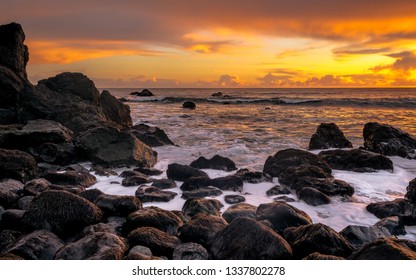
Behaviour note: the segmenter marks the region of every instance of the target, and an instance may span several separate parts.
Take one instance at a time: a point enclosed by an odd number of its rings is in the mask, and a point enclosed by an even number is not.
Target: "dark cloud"
[[[379,72],[384,70],[388,70],[394,72],[392,73],[397,72],[401,75],[406,75],[406,76],[410,75],[410,71],[415,70],[416,70],[416,55],[414,52],[408,51],[404,51],[404,52],[388,54],[387,56],[396,59],[394,63],[387,65],[379,65],[372,68],[370,69],[375,72]]]
[[[365,48],[365,46],[361,46],[353,45],[352,46],[348,46],[340,48],[335,49],[333,50],[333,54],[337,56],[350,55],[363,55],[380,54],[384,54],[392,51],[392,49],[390,48]]]

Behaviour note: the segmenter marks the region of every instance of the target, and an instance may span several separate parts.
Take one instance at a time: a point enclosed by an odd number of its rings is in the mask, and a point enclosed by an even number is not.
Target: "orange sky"
[[[25,31],[30,53],[28,72],[32,82],[66,71],[83,72],[93,79],[98,87],[284,87],[407,86],[416,86],[416,1],[412,0],[364,0],[358,1],[334,0],[238,0],[198,0],[188,1],[166,0],[141,1],[133,0],[114,1],[110,0],[64,1],[32,0],[0,0],[0,24],[15,21],[21,23]]]

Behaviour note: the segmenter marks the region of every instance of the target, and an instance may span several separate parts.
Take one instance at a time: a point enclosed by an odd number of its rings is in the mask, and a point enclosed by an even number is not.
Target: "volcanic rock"
[[[169,191],[165,191],[153,186],[141,186],[136,190],[135,195],[138,198],[144,203],[149,202],[167,202],[173,199],[177,194],[176,192]]]
[[[157,127],[152,127],[145,124],[138,124],[128,129],[127,131],[132,134],[145,144],[151,147],[155,147],[167,145],[174,145],[174,144],[169,138],[164,131]]]
[[[229,223],[230,223],[235,219],[239,217],[245,217],[255,219],[256,217],[256,213],[257,207],[253,205],[246,203],[240,203],[230,206],[222,215],[222,217]]]
[[[221,195],[223,192],[217,188],[209,186],[207,187],[205,187],[193,190],[187,191],[183,191],[182,194],[181,198],[185,199],[194,198],[213,197],[215,197]]]
[[[392,238],[381,238],[377,240],[364,246],[358,251],[351,255],[350,259],[355,260],[416,260],[416,244],[410,241]]]
[[[99,106],[101,107],[107,119],[112,122],[118,125],[119,129],[127,128],[132,126],[132,120],[130,114],[130,107],[127,105],[121,102],[106,90],[104,90],[101,94],[98,101]]]
[[[298,198],[303,201],[309,205],[315,206],[332,203],[331,202],[331,198],[326,195],[318,190],[314,188],[308,187],[307,187],[300,189],[300,190],[297,194]]]
[[[124,217],[138,210],[142,209],[142,203],[137,197],[124,195],[117,195],[101,194],[95,199],[94,203],[108,216],[119,216]]]
[[[190,242],[192,243],[186,243],[178,245],[174,250],[173,255],[173,260],[208,260],[209,256],[209,254],[205,248],[199,244]]]
[[[191,198],[186,200],[182,208],[182,212],[188,217],[192,217],[199,213],[204,213],[213,215],[220,216],[220,210],[224,205],[219,201],[215,199],[195,198]]]
[[[187,165],[182,165],[175,163],[168,165],[167,174],[167,178],[179,181],[184,181],[192,177],[207,177],[208,179],[208,175],[204,172],[196,168],[191,167]]]
[[[0,205],[4,206],[5,207],[10,207],[15,204],[22,194],[23,194],[24,186],[21,182],[11,179],[7,179],[3,180],[0,180]]]
[[[30,154],[20,151],[16,150],[12,150],[0,149],[0,179],[6,178],[10,178],[18,180],[24,183],[36,177],[38,170],[35,159]]]
[[[228,171],[232,171],[237,170],[237,169],[234,162],[228,158],[217,155],[216,155],[210,159],[206,159],[205,157],[200,157],[196,160],[191,163],[190,166],[195,168],[202,169],[212,169]]]
[[[354,225],[349,225],[342,230],[339,234],[343,235],[354,248],[356,250],[360,249],[364,245],[372,242],[379,238],[384,237],[390,237],[391,235],[387,228],[374,226],[370,227]]]
[[[67,171],[63,173],[51,172],[49,172],[43,175],[42,177],[53,184],[60,185],[74,185],[81,186],[87,188],[93,185],[97,182],[96,177],[88,173],[84,173],[73,171]]]
[[[335,123],[321,123],[318,127],[316,133],[312,135],[309,145],[310,150],[318,149],[341,148],[352,148],[352,143],[346,139],[343,133]]]

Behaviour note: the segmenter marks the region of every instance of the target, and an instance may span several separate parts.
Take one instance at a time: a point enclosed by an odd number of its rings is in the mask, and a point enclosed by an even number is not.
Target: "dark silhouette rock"
[[[222,97],[223,95],[223,93],[221,92],[217,92],[210,95],[213,97]]]
[[[73,171],[67,171],[63,173],[51,172],[49,172],[41,176],[45,179],[53,184],[60,185],[76,185],[81,186],[87,188],[95,184],[97,181],[96,177],[88,173],[84,173]]]
[[[34,198],[29,209],[24,215],[24,220],[35,229],[47,229],[62,237],[71,236],[87,226],[93,224],[100,222],[102,218],[102,211],[96,206],[87,200],[78,196],[65,191],[47,191],[40,194]]]
[[[241,192],[243,189],[243,182],[240,177],[235,176],[231,175],[232,176],[220,177],[212,179],[205,177],[191,177],[188,179],[186,179],[180,188],[184,191],[189,191],[204,188],[211,186],[215,187],[219,189],[224,190],[236,191]]]
[[[142,173],[138,171],[132,170],[127,170],[123,171],[120,175],[120,177],[124,178],[135,177],[135,176],[142,177],[145,179],[148,179],[148,175]]]
[[[280,174],[290,167],[298,166],[304,164],[318,167],[324,170],[326,173],[331,174],[331,170],[330,166],[316,155],[306,151],[294,149],[286,149],[278,152],[273,156],[268,157],[264,165],[263,172],[268,174],[274,177],[280,177]]]
[[[329,173],[328,173],[323,169],[319,167],[306,164],[302,164],[302,165],[290,167],[281,173],[279,177],[279,183],[289,186],[295,185],[299,181],[306,177],[310,178],[329,179],[334,177]]]
[[[244,196],[238,195],[226,195],[224,198],[225,202],[229,204],[234,204],[238,203],[245,202],[245,199],[246,200]]]
[[[153,180],[152,186],[156,187],[160,189],[169,189],[176,188],[177,186],[174,180],[170,179],[156,179],[158,180]]]
[[[157,207],[146,207],[140,210],[136,211],[132,213],[127,217],[126,226],[128,231],[134,230],[134,229],[142,227],[153,227],[172,235],[176,235],[178,231],[178,228],[182,226],[183,224],[182,220],[177,216],[171,212]],[[137,245],[142,245],[141,243]]]
[[[305,260],[345,260],[345,258],[340,257],[331,255],[327,255],[315,252],[302,259]]]
[[[23,194],[24,189],[24,185],[20,182],[12,179],[6,179],[4,180],[0,180],[0,205],[1,205],[5,207],[10,207],[14,205],[17,201]]]
[[[192,177],[207,177],[208,179],[208,175],[204,172],[196,168],[186,165],[182,165],[175,163],[168,165],[167,174],[167,178],[179,181],[184,181]]]
[[[206,159],[205,157],[200,157],[196,160],[191,163],[190,166],[195,168],[202,169],[212,169],[228,171],[232,171],[237,170],[235,164],[231,159],[217,155],[216,155],[210,159]]]
[[[163,171],[156,169],[152,168],[148,168],[138,167],[133,170],[139,172],[148,176],[157,176],[162,174],[163,172]]]
[[[130,114],[130,107],[127,105],[121,102],[106,90],[104,90],[101,94],[98,100],[98,104],[102,109],[107,119],[112,122],[118,125],[119,129],[127,128],[132,126],[132,120]]]
[[[351,255],[350,259],[355,260],[416,260],[416,243],[407,240],[403,240],[392,238],[381,238],[377,240],[364,246],[358,251]]]
[[[354,188],[348,183],[344,181],[336,179],[330,178],[325,179],[309,177],[299,177],[290,187],[296,190],[298,194],[302,189],[307,187],[315,189],[319,191],[328,196],[352,196],[354,193]]]
[[[194,102],[190,101],[185,101],[182,106],[183,108],[190,109],[196,109],[196,104]]]
[[[169,138],[163,130],[157,127],[152,127],[145,124],[138,124],[128,129],[127,131],[132,134],[145,144],[151,147],[155,147],[167,145],[174,145],[174,144]]]
[[[0,180],[4,178],[9,178],[18,180],[24,183],[36,177],[37,177],[38,170],[35,159],[29,154],[25,152],[16,150],[12,150],[0,149]]]
[[[27,260],[53,260],[56,252],[62,247],[64,246],[64,242],[51,232],[47,230],[39,230],[31,233],[23,237],[16,242],[7,252],[21,257]]]
[[[122,180],[122,186],[128,187],[133,186],[138,186],[149,182],[149,178],[147,176],[143,176],[143,174],[139,174],[141,175],[135,175],[127,177],[126,178]]]
[[[191,177],[185,180],[184,181],[180,188],[183,191],[190,191],[202,189],[206,188],[210,186],[212,187],[212,183],[211,185],[212,180],[208,177],[206,176],[203,176],[199,177]]]
[[[217,232],[213,239],[210,251],[213,259],[246,260],[254,260],[271,259],[275,260],[280,259],[291,259],[292,255],[292,250],[288,243],[278,234],[266,226],[250,218],[237,218],[223,229]]]
[[[281,195],[291,194],[291,191],[285,187],[278,185],[275,186],[266,191],[266,195],[268,196]]]
[[[332,255],[347,258],[353,251],[353,249],[347,240],[341,235],[328,226],[319,223],[317,224],[312,224],[289,228],[285,230],[283,235],[284,237],[292,247],[295,258],[301,259],[315,252],[328,255]]]
[[[30,153],[35,157],[38,162],[45,162],[51,164],[60,165],[62,166],[76,163],[79,159],[79,156],[76,150],[74,145],[71,143],[62,143],[58,144],[52,143],[44,143],[38,147],[30,149]]]
[[[344,236],[353,247],[356,250],[360,249],[364,245],[372,242],[379,238],[384,237],[390,237],[391,235],[387,228],[380,227],[374,226],[370,227],[353,225],[349,225],[339,233]]]
[[[261,172],[256,172],[250,171],[247,169],[241,169],[236,172],[235,176],[239,177],[245,182],[251,183],[255,184],[263,182],[270,182],[272,181],[272,177],[268,174]]]
[[[124,217],[138,210],[142,209],[142,205],[141,201],[137,198],[133,196],[121,195],[117,195],[101,194],[95,199],[94,203],[108,216],[119,216]]]
[[[0,108],[6,108],[13,109],[15,108],[19,93],[23,90],[24,86],[28,83],[26,79],[21,77],[8,67],[1,65],[1,61],[0,63]],[[12,122],[2,119],[2,124],[8,124]],[[5,116],[5,111],[3,111],[1,116]],[[17,116],[13,116],[14,120]],[[2,55],[0,55],[1,60]]]
[[[284,195],[280,196],[278,196],[273,199],[275,201],[280,202],[278,201],[283,202],[295,202],[296,200],[294,198]]]
[[[186,200],[182,208],[182,212],[188,217],[192,217],[199,213],[203,213],[213,215],[220,216],[220,210],[224,205],[219,201],[215,199],[195,198],[191,198]]]
[[[17,123],[17,112],[13,109],[4,109],[0,108],[0,125],[8,125],[12,124]],[[0,79],[0,88],[2,83],[2,82]],[[0,72],[1,70],[1,65],[0,67]],[[1,77],[1,73],[0,75]],[[1,88],[0,90],[1,92]]]
[[[381,219],[393,216],[406,216],[414,212],[415,207],[410,202],[410,201],[403,199],[396,199],[392,201],[387,201],[381,202],[371,203],[366,207],[367,211],[373,214],[380,219]]]
[[[364,144],[365,149],[373,152],[388,156],[398,156],[411,159],[416,158],[416,152],[415,154],[416,144],[416,138],[405,132],[395,127],[385,124],[381,124],[376,122],[366,123],[363,130]]]
[[[301,189],[300,190],[297,194],[298,198],[303,201],[309,205],[315,206],[332,203],[331,202],[331,198],[326,195],[315,188],[306,187]]]
[[[246,203],[240,203],[230,206],[222,215],[222,217],[229,223],[230,223],[235,219],[239,217],[245,217],[249,218],[256,219],[256,213],[257,207],[253,205]]]
[[[167,202],[173,199],[177,194],[176,192],[169,191],[165,191],[153,186],[141,186],[136,190],[135,195],[138,198],[144,203],[149,202]]]
[[[133,95],[141,97],[147,97],[154,96],[154,95],[151,91],[147,89],[144,89],[140,92],[136,92],[138,91],[130,93],[130,95]]]
[[[352,143],[346,139],[343,133],[335,123],[321,123],[318,127],[316,133],[313,134],[310,140],[309,147],[310,150],[318,149],[341,148],[352,148]]]
[[[406,189],[407,191],[406,195],[404,196],[408,199],[414,204],[416,204],[416,178],[415,178],[409,182],[409,184]]]
[[[194,243],[190,242],[192,243],[186,243],[178,245],[174,250],[173,255],[173,260],[208,260],[209,258],[209,254],[207,250],[202,246],[200,244]]]
[[[343,170],[347,170],[357,172],[375,172],[381,170],[393,171],[393,162],[388,158],[382,155],[358,149],[354,149],[350,150],[333,150],[320,152],[318,155],[325,161],[334,169]]]
[[[72,243],[70,243],[61,248],[56,254],[55,259],[58,260],[117,260],[122,259],[125,253],[129,249],[124,240],[124,239],[114,234],[108,233],[99,232],[88,235],[81,239]]]
[[[215,197],[221,195],[223,192],[217,188],[209,186],[207,187],[205,187],[188,191],[183,191],[182,194],[181,198],[185,199],[194,198],[213,197]]]
[[[399,217],[395,216],[390,217],[384,218],[377,222],[374,226],[379,227],[383,227],[387,229],[390,233],[392,235],[405,235],[406,233],[406,231],[404,225],[400,222]]]
[[[258,221],[264,220],[268,220],[273,226],[277,232],[281,232],[289,227],[297,227],[303,225],[307,225],[312,223],[312,221],[308,214],[303,211],[296,208],[285,202],[271,202],[273,203],[260,204],[257,209],[256,216]]]

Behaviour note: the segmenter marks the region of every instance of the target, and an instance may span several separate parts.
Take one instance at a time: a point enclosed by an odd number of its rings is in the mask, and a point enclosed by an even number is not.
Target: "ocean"
[[[143,123],[163,129],[169,137],[177,145],[154,148],[158,153],[158,162],[156,168],[166,171],[168,164],[173,163],[189,164],[198,157],[203,156],[209,158],[217,154],[230,158],[235,162],[238,168],[247,168],[254,171],[261,171],[267,157],[282,149],[289,148],[307,149],[311,137],[320,123],[335,122],[357,149],[363,144],[362,131],[365,124],[369,122],[378,122],[392,125],[416,136],[416,88],[356,88],[338,89],[326,88],[324,89],[150,89],[155,95],[151,97],[137,97],[129,94],[138,89],[106,89],[119,98],[127,98],[134,124]],[[349,202],[334,198],[331,204],[313,207],[297,200],[296,195],[289,195],[296,200],[292,205],[307,212],[315,223],[319,222],[330,226],[338,231],[349,225],[361,225],[370,226],[380,220],[365,210],[366,205],[372,202],[386,201],[404,197],[409,181],[416,177],[416,160],[409,160],[398,157],[390,157],[394,163],[394,172],[358,173],[334,170],[334,176],[350,183],[355,189],[355,194]],[[247,203],[257,205],[273,201],[273,197],[268,197],[265,192],[279,182],[275,179],[272,183],[249,184],[245,183],[243,192]],[[107,177],[99,177],[96,187],[107,193],[116,194],[134,195],[136,187],[124,187],[113,182],[121,182],[121,178],[114,176]],[[145,203],[144,206],[155,205],[168,210],[180,210],[185,200],[181,199],[180,181],[177,188],[172,190],[180,194],[172,201],[165,203]],[[406,227],[408,234],[402,237],[416,241],[416,226]],[[206,170],[210,177],[226,176],[233,173],[214,170]],[[196,103],[196,110],[182,109],[182,102],[190,100]],[[223,212],[229,205],[224,202],[224,196],[233,193],[225,191],[223,195],[215,197],[224,203]],[[212,97],[216,92],[222,92],[223,97]],[[165,173],[155,178],[167,177]]]

